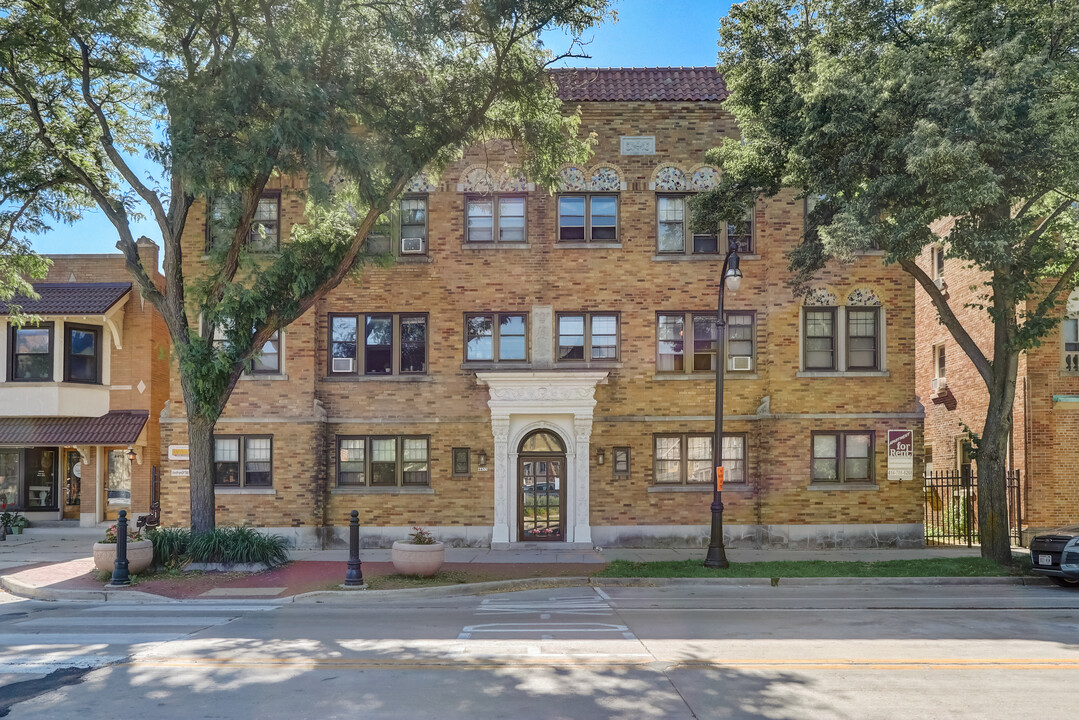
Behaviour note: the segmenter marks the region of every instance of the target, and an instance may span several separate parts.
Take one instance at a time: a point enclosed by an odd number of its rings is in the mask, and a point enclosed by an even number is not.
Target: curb
[[[39,587],[25,583],[8,576],[0,576],[0,588],[13,595],[33,600],[75,602],[113,602],[131,604],[166,603],[175,601],[175,599],[164,596],[136,590],[64,590]]]
[[[570,577],[533,578],[417,588],[355,591],[333,590],[317,591],[263,601],[267,603],[283,604],[311,602],[318,603],[328,599],[358,599],[365,598],[372,601],[383,599],[396,599],[404,597],[446,597],[479,595],[503,592],[569,587],[585,587],[590,585],[590,577]]]

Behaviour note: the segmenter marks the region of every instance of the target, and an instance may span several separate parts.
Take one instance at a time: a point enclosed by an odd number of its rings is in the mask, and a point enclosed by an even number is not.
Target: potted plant
[[[26,519],[20,515],[19,511],[12,506],[9,508],[7,501],[0,503],[0,525],[3,525],[4,529],[7,534],[20,534],[25,526],[21,523]]]
[[[151,540],[141,538],[141,531],[129,531],[127,546],[128,569],[131,574],[137,574],[146,570],[151,564],[153,560],[153,545]],[[96,569],[102,572],[113,573],[115,564],[117,543],[117,525],[112,525],[106,531],[104,540],[94,544],[93,549],[94,561]]]
[[[396,572],[403,575],[430,576],[435,574],[441,567],[444,562],[445,554],[444,544],[435,540],[429,531],[414,526],[407,541],[395,541],[391,548],[391,558]]]

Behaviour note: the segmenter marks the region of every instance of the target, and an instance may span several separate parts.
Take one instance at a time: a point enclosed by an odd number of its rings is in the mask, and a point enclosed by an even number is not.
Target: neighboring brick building
[[[923,541],[920,462],[911,480],[888,480],[887,430],[909,430],[920,447],[923,415],[914,395],[914,288],[909,276],[871,252],[847,266],[829,266],[805,300],[791,297],[787,255],[803,233],[805,202],[792,190],[759,201],[751,218],[716,235],[694,235],[687,223],[685,197],[714,183],[719,172],[703,164],[705,151],[739,131],[720,103],[726,90],[713,68],[555,71],[563,99],[583,112],[582,132],[596,132],[599,144],[589,165],[564,170],[564,188],[554,195],[537,189],[518,173],[511,148],[499,141],[471,149],[438,177],[418,176],[370,246],[399,256],[391,267],[368,266],[268,344],[258,366],[239,383],[217,428],[217,521],[291,530],[302,543],[341,531],[354,507],[370,542],[387,542],[422,524],[449,542],[496,546],[543,539],[590,545],[700,543],[710,521],[716,295],[727,233],[735,233],[743,247],[741,290],[727,296],[729,339],[718,360],[726,364],[726,528],[732,542],[787,546],[918,545]],[[165,523],[187,523],[187,462],[169,459],[165,447],[186,443],[183,399],[174,375],[170,403],[162,420]],[[264,199],[256,242],[271,250],[303,216],[298,182],[285,178]],[[206,207],[193,207],[184,240],[186,269],[195,272],[204,260]]]
[[[169,339],[162,319],[132,288],[122,255],[53,255],[47,277],[35,287],[38,299],[17,298],[11,301],[42,322],[17,329],[8,322],[9,306],[0,302],[0,497],[23,510],[31,522],[77,519],[85,527],[116,518],[122,508],[134,514],[149,512],[152,469],[160,455],[158,417],[168,397]],[[158,247],[140,239],[140,251],[148,267],[156,268]]]
[[[1079,456],[1074,441],[1079,435],[1079,290],[1068,299],[1063,323],[1039,346],[1020,356],[1014,407],[1014,426],[1007,468],[1019,472],[1021,512],[1024,542],[1040,531],[1079,522]],[[918,288],[916,303],[917,327],[917,391],[926,408],[924,458],[926,469],[976,477],[978,464],[970,458],[967,429],[980,434],[987,413],[988,391],[976,368],[940,322],[927,293]],[[954,313],[983,352],[992,360],[994,327],[985,311],[971,304],[984,304],[986,275],[960,259],[948,258],[943,244],[926,248],[918,262],[942,288]],[[940,237],[947,237],[953,222],[947,219],[933,229]]]

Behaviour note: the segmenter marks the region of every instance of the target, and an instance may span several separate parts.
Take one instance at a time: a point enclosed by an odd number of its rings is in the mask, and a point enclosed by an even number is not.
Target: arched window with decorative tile
[[[620,191],[625,189],[621,171],[617,168],[608,164],[600,164],[588,171],[574,166],[565,167],[561,172],[561,180],[557,201],[558,214],[557,241],[564,244],[617,245],[620,241],[619,221]]]

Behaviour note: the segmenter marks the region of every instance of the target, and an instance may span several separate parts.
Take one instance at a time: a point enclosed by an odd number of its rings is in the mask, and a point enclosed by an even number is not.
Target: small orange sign
[[[724,468],[718,467],[716,470],[716,490],[721,492],[723,487],[723,482]]]

